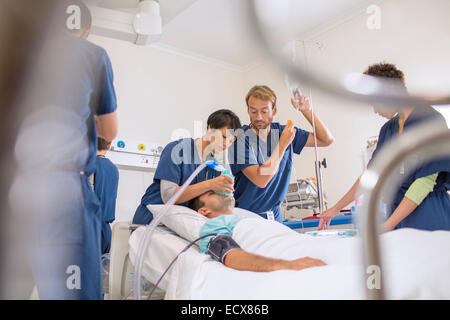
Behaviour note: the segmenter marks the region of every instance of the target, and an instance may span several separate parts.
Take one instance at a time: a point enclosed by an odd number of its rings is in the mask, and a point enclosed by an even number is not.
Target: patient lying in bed
[[[202,228],[200,232],[200,237],[204,237],[199,241],[199,247],[200,251],[206,254],[210,254],[212,258],[223,263],[226,266],[230,268],[243,271],[268,272],[279,270],[301,270],[306,268],[317,267],[327,265],[321,260],[308,257],[303,257],[293,260],[289,260],[275,259],[254,254],[245,251],[241,249],[238,243],[232,239],[232,235],[234,228],[239,221],[244,219],[232,213],[233,211],[235,202],[233,197],[228,197],[218,194],[213,191],[209,191],[190,201],[189,206],[191,208],[209,219]]]

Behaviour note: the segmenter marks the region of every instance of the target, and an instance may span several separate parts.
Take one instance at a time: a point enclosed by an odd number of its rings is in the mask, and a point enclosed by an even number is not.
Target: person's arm
[[[315,112],[314,115],[314,124],[316,133],[317,147],[325,147],[330,145],[334,142],[334,138],[330,131],[319,118]],[[299,110],[310,124],[313,125],[313,120],[312,122],[313,114],[309,99],[303,96],[299,96],[297,103],[294,98],[291,98],[291,102],[293,106],[296,110]],[[310,134],[306,143],[305,146],[310,147],[315,147],[314,137],[314,133],[310,133]]]
[[[179,186],[175,183],[167,180],[161,179],[160,182],[160,192],[163,203],[167,203],[174,194],[174,190]]]
[[[295,136],[296,132],[295,126],[291,125],[285,127],[282,133],[278,144],[273,151],[271,155],[266,162],[261,165],[255,165],[247,167],[244,169],[242,169],[243,174],[254,184],[261,188],[265,188],[277,172],[279,166],[285,152],[287,148],[291,143]]]
[[[259,272],[269,272],[279,270],[301,270],[307,268],[327,265],[323,261],[309,257],[305,257],[290,261],[265,257],[249,253],[241,249],[233,249],[224,257],[224,265],[235,270]]]
[[[417,208],[423,201],[426,197],[433,189],[437,179],[438,173],[430,175],[415,180],[408,189],[404,197],[396,209],[392,214],[383,224],[382,228],[384,232],[390,231],[394,229],[397,225]]]
[[[339,214],[341,210],[355,200],[357,191],[359,186],[360,179],[359,177],[349,190],[336,204],[319,215],[320,219],[318,229],[321,230],[328,227],[332,218]]]
[[[113,112],[105,114],[95,116],[97,131],[98,136],[99,136],[105,139],[106,141],[111,142],[116,138],[118,131],[118,126],[117,111],[113,111]]]
[[[201,195],[210,190],[216,191],[220,191],[220,190],[232,193],[234,192],[233,182],[234,182],[232,178],[226,175],[221,175],[221,176],[201,182],[188,186],[178,199],[175,204],[183,203],[191,200]],[[181,187],[169,181],[164,182],[162,179],[160,189],[163,202],[166,203]]]
[[[392,214],[383,224],[382,228],[382,232],[387,232],[392,230],[405,218],[416,209],[418,205],[407,197],[404,197],[396,209]]]
[[[230,235],[224,234],[219,234],[215,236],[207,237],[199,244],[200,252],[209,253],[213,259],[224,264],[226,266],[233,269],[241,271],[268,272],[285,269],[292,270],[301,270],[306,268],[325,265],[324,261],[307,257],[297,259],[292,261],[270,258],[250,253],[242,250],[238,244],[234,241]]]
[[[101,49],[101,53],[99,57],[99,74],[98,72],[99,80],[99,87],[95,91],[93,97],[98,103],[95,104],[94,114],[97,130],[97,134],[109,142],[111,142],[116,138],[118,131],[117,106],[117,101],[114,86],[114,79],[112,67],[110,60],[105,50]]]

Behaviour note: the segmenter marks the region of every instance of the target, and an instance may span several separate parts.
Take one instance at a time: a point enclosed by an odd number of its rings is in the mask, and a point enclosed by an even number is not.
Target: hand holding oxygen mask
[[[219,176],[219,178],[222,177],[228,182],[232,181],[231,182],[231,185],[232,191],[234,191],[234,186],[233,188],[234,182],[234,177],[230,171],[226,169],[224,169],[221,176]],[[234,196],[233,192],[227,192],[228,191],[222,190],[216,190],[216,193],[226,196],[232,197]]]
[[[211,162],[213,163],[206,165],[209,167],[217,171],[221,171],[222,174],[218,177],[208,180],[210,184],[210,189],[220,194],[227,196],[233,196],[234,188],[234,177],[231,172],[216,162]]]
[[[232,195],[234,191],[234,186],[233,188],[234,183],[234,179],[228,175],[224,174],[223,174],[218,177],[208,180],[210,184],[210,190],[212,190],[218,193],[223,192],[227,193]]]

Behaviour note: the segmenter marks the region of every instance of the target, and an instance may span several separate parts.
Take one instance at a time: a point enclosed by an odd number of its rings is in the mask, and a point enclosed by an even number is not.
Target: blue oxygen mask
[[[234,177],[232,173],[227,169],[217,162],[215,161],[211,161],[206,164],[206,166],[217,171],[221,172],[221,173],[230,177],[234,180]],[[235,194],[222,190],[217,190],[216,193],[226,196],[229,196],[231,197]]]

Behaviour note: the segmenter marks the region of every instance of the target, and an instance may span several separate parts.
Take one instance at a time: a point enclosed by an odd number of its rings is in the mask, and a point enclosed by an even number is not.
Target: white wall
[[[206,128],[206,120],[209,114],[220,108],[239,109],[244,105],[243,98],[243,76],[241,72],[232,70],[204,62],[198,61],[179,55],[170,53],[156,48],[139,46],[123,41],[91,35],[89,40],[105,49],[109,55],[112,63],[114,74],[114,83],[117,95],[119,126],[119,136],[153,142],[168,143],[176,129],[186,129],[194,136],[194,121],[202,121],[204,131]],[[117,220],[130,220],[146,189],[152,182],[153,173],[121,169],[116,214]]]

